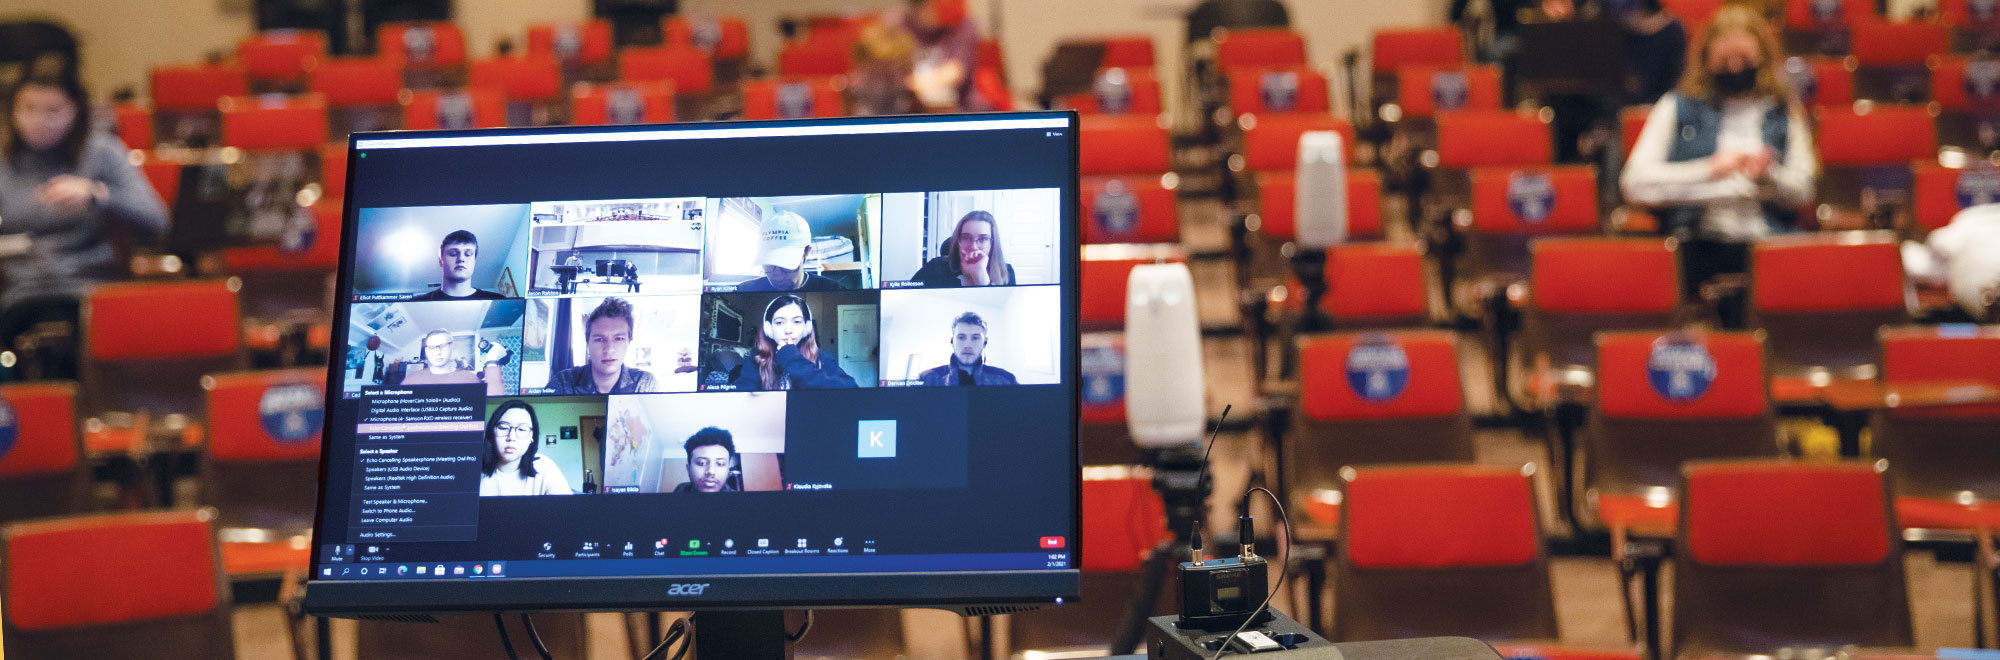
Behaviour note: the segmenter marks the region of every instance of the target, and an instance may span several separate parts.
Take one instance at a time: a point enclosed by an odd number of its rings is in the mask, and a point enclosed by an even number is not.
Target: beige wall
[[[196,61],[206,52],[229,49],[251,29],[250,0],[6,0],[0,18],[49,17],[65,22],[78,32],[84,44],[83,58],[88,84],[101,93],[119,85],[136,85],[143,91],[146,71],[156,65]],[[1179,70],[1183,26],[1180,16],[1197,0],[971,0],[973,16],[1001,35],[1010,79],[1024,96],[1039,86],[1040,66],[1060,40],[1091,35],[1143,33],[1153,37],[1164,71]],[[1368,34],[1377,27],[1435,22],[1442,18],[1447,0],[1372,1],[1368,0],[1290,0],[1295,25],[1305,32],[1313,65],[1335,68],[1341,52],[1366,45]],[[773,61],[779,42],[776,21],[786,15],[857,13],[902,7],[903,0],[683,0],[685,13],[741,16],[749,22],[754,56],[761,62]],[[474,56],[489,54],[498,37],[520,37],[529,23],[581,19],[588,13],[589,0],[459,0],[458,15]],[[1179,85],[1169,84],[1168,95],[1177,97]]]

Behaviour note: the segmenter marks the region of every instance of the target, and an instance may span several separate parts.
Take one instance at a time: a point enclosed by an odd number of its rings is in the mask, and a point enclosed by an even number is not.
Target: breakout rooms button
[[[896,458],[896,420],[859,420],[858,425],[858,443],[857,458]]]

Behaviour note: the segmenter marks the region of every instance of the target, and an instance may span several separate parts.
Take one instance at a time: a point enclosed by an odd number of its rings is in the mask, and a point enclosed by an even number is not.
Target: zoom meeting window
[[[531,576],[1070,568],[1074,529],[1073,348],[1065,263],[1074,259],[1073,155],[1066,116],[719,126],[707,135],[700,129],[357,136],[352,158],[339,372],[315,577],[323,579],[484,579]]]

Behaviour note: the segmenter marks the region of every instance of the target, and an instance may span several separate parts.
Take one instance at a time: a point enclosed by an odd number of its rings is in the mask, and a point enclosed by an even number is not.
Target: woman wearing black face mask
[[[1804,111],[1778,85],[1773,56],[1779,52],[1770,27],[1752,8],[1731,4],[1718,11],[1690,49],[1689,65],[1677,89],[1655,103],[1622,174],[1621,183],[1627,201],[1658,208],[1663,229],[1682,240],[1684,291],[1697,296],[1700,284],[1719,274],[1745,272],[1751,243],[1796,229],[1796,209],[1810,201],[1818,165]],[[1725,309],[1723,322],[1731,326],[1741,323],[1738,311]]]

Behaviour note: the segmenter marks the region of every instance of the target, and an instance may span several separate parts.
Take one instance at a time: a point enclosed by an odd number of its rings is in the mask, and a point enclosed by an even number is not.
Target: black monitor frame
[[[521,611],[654,611],[920,607],[983,615],[1024,611],[1075,601],[1079,594],[1081,543],[1081,481],[1071,479],[1070,568],[1049,570],[641,576],[352,581],[310,579],[302,602],[305,612],[322,617],[406,620],[446,613]],[[389,138],[507,136],[812,125],[831,126],[1010,119],[1063,119],[1067,121],[1067,188],[1062,192],[1064,231],[1061,264],[1064,319],[1079,316],[1081,226],[1078,178],[1078,118],[1073,111],[827,119],[712,122],[682,124],[419,131],[363,132],[348,137],[348,188],[343,201],[342,256],[335,291],[351,290],[358,228],[355,200],[357,149],[361,140]],[[323,528],[334,430],[330,423],[323,431],[320,479],[314,534]],[[1080,335],[1073,331],[1063,336],[1064,374],[1070,384],[1080,383]],[[329,359],[326,406],[329,411],[340,401],[344,371],[341,360]],[[345,347],[352,301],[335,306],[330,346]],[[1072,398],[1068,412],[1071,473],[1080,473],[1077,449],[1078,399]],[[323,543],[315,537],[311,566],[320,566]]]

